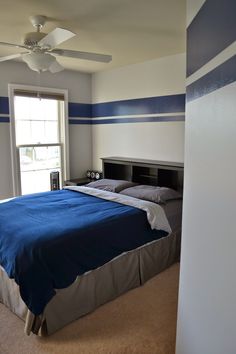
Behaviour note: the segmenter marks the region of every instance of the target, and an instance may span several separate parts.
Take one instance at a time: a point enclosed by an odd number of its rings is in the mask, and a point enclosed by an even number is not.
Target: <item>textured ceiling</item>
[[[39,0],[2,0],[1,4],[0,19],[0,41],[20,43],[24,33],[34,30],[28,18],[36,14],[45,15],[50,18],[42,30],[46,33],[58,26],[72,30],[77,36],[63,43],[60,48],[99,53],[109,54],[113,56],[112,63],[106,64],[68,58],[59,58],[58,61],[67,69],[89,72],[104,70],[145,61],[185,51],[185,27],[186,19],[185,0]],[[18,49],[0,46],[0,56],[18,53]]]

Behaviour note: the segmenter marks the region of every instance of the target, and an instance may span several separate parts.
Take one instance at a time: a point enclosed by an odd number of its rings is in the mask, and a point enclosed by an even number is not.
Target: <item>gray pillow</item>
[[[101,179],[96,181],[88,183],[86,186],[89,187],[95,188],[118,193],[124,189],[131,187],[136,185],[136,183],[131,182],[124,180],[105,179]]]
[[[140,199],[150,201],[156,203],[163,203],[163,204],[170,200],[177,199],[181,199],[182,195],[176,191],[170,188],[146,185],[138,185],[122,190],[120,193],[126,195]]]

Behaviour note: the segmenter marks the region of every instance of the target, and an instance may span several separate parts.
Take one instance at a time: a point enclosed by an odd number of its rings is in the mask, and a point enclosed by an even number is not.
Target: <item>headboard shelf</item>
[[[146,159],[141,159],[118,157],[106,157],[102,158],[103,166],[103,174],[104,178],[117,179],[122,179],[144,184],[163,186],[169,187],[178,190],[183,190],[183,173],[184,167],[183,163],[152,160]]]

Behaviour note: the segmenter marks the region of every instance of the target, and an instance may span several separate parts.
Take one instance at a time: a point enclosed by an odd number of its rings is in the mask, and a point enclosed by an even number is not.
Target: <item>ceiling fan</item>
[[[30,17],[30,21],[37,31],[27,33],[24,37],[23,44],[16,44],[4,42],[0,42],[0,45],[15,47],[27,50],[23,52],[3,57],[0,57],[0,62],[6,61],[20,57],[29,67],[31,69],[38,72],[47,71],[54,73],[58,72],[64,69],[57,61],[55,57],[60,56],[88,60],[106,63],[110,62],[112,59],[111,55],[93,53],[55,48],[57,46],[67,40],[75,36],[75,33],[59,27],[47,34],[40,32],[47,19],[47,16],[38,15]]]

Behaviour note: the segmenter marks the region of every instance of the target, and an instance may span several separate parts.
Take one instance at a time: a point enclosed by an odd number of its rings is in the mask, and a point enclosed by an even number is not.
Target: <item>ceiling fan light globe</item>
[[[54,61],[56,60],[55,57],[49,54],[43,53],[36,53],[32,52],[32,53],[24,55],[22,58],[26,63],[29,67],[31,69],[38,72],[43,71],[47,71]]]

